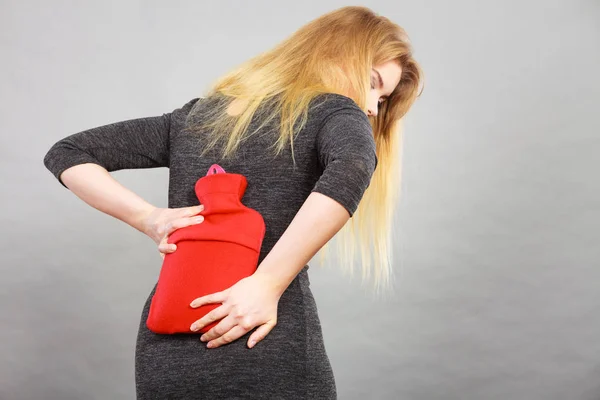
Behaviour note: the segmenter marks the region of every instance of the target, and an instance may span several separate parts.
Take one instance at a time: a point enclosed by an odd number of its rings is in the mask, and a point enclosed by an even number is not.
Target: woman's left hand
[[[282,294],[278,289],[273,279],[267,275],[255,272],[254,274],[242,279],[226,290],[203,296],[192,301],[190,305],[194,308],[207,304],[216,303],[223,304],[211,311],[191,325],[190,330],[196,331],[213,322],[222,319],[218,324],[201,336],[200,341],[208,341],[207,347],[215,348],[233,341],[239,338],[257,326],[259,326],[252,334],[248,341],[248,347],[251,348],[262,339],[273,329],[277,322],[277,309],[279,300]]]

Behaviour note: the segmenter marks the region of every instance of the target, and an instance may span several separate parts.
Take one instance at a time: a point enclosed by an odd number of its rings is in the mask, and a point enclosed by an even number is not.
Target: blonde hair
[[[412,55],[412,49],[405,32],[399,25],[363,6],[347,6],[327,13],[309,22],[273,48],[250,59],[217,80],[208,90],[207,97],[215,96],[224,99],[206,111],[202,124],[191,128],[209,132],[207,151],[222,140],[224,157],[231,156],[244,138],[251,134],[247,129],[255,113],[263,104],[270,103],[269,112],[255,132],[274,118],[280,117],[280,134],[273,146],[276,155],[288,145],[294,158],[293,138],[306,124],[309,103],[321,93],[337,93],[351,98],[367,114],[367,96],[370,89],[370,75],[372,66],[392,60],[398,61],[402,69],[402,75],[399,83],[387,100],[383,102],[376,117],[370,117],[377,149],[378,164],[371,181],[356,212],[336,236],[335,240],[328,243],[320,251],[322,262],[331,243],[338,244],[338,256],[344,271],[353,275],[353,264],[358,249],[362,270],[363,283],[374,275],[373,285],[377,293],[383,287],[388,288],[392,274],[392,247],[391,243],[393,214],[400,188],[401,120],[420,93],[422,72]],[[234,116],[227,112],[233,100],[242,101],[242,111]]]

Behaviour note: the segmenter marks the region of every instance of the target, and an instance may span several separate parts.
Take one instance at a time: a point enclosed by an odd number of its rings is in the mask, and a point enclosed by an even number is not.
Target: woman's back
[[[232,158],[223,160],[218,157],[220,149],[215,148],[200,156],[207,143],[205,136],[184,130],[187,122],[201,117],[212,99],[194,99],[172,112],[158,116],[119,122],[76,133],[56,143],[45,157],[46,166],[59,178],[62,171],[77,163],[91,162],[100,164],[110,171],[129,168],[170,167],[168,208],[193,206],[199,204],[193,185],[216,162],[228,172],[243,174],[247,179],[248,185],[242,201],[245,205],[260,212],[265,221],[266,231],[259,259],[260,263],[282,235],[310,193],[315,190],[337,200],[352,215],[369,183],[377,162],[374,139],[368,118],[353,100],[347,97],[331,93],[316,97],[305,126],[294,139],[294,164],[289,147],[275,157],[271,148],[278,134],[278,120],[274,120],[242,143]],[[197,334],[161,335],[149,331],[145,324],[154,287],[143,308],[136,347],[136,382],[138,399],[188,399],[197,398],[336,399],[335,379],[324,346],[316,304],[310,289],[306,265],[288,287],[279,301],[276,327],[251,350],[245,345],[252,331],[231,343],[214,349],[207,349]],[[258,111],[249,128],[250,132],[261,123],[262,112]]]
[[[205,175],[211,164],[217,163],[228,172],[243,174],[248,179],[248,185],[242,201],[245,205],[260,212],[265,220],[266,232],[261,252],[260,262],[283,233],[311,191],[319,191],[337,200],[348,209],[350,214],[354,212],[367,185],[376,163],[375,144],[368,119],[352,99],[331,92],[316,98],[313,104],[319,104],[309,112],[307,124],[294,140],[294,164],[289,146],[275,158],[270,148],[278,135],[279,120],[275,119],[240,145],[234,158],[223,160],[219,158],[219,148],[211,149],[205,156],[199,156],[206,144],[205,136],[182,132],[186,117],[191,110],[201,118],[204,107],[210,107],[209,99],[193,99],[180,109],[173,112],[171,117],[169,203],[170,208],[190,206],[199,203],[194,190],[194,185],[198,178]],[[259,108],[248,129],[252,132],[261,122],[262,114]],[[323,174],[325,166],[330,160],[327,173]]]

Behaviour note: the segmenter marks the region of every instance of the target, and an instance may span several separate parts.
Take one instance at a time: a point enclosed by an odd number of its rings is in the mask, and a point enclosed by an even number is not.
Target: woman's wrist
[[[269,287],[270,287],[276,292],[278,296],[282,295],[298,273],[303,267],[297,268],[290,265],[279,265],[275,266],[269,264],[266,258],[259,266],[254,274],[265,281]]]
[[[144,201],[145,202],[141,202],[133,212],[131,217],[124,221],[134,228],[143,233],[146,234],[147,230],[146,222],[148,217],[157,207],[151,204]]]

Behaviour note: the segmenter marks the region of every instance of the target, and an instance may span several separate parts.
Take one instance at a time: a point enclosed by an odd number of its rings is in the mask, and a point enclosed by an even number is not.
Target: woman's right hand
[[[168,236],[177,229],[203,222],[204,218],[202,215],[196,215],[205,209],[202,204],[196,206],[177,208],[164,208],[154,207],[142,218],[141,225],[141,231],[151,238],[158,245],[158,249],[163,260],[166,253],[173,253],[176,249],[176,245],[167,243]]]

